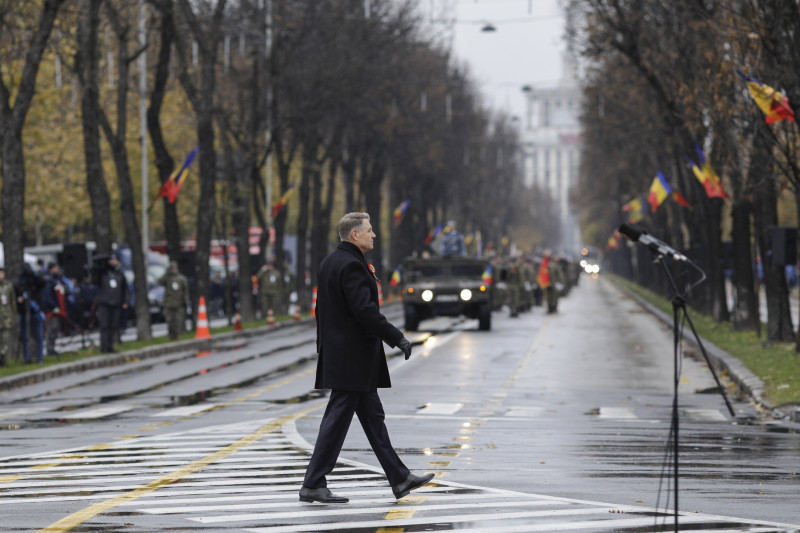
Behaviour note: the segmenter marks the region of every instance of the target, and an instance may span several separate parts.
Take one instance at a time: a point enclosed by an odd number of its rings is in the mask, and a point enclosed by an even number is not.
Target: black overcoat
[[[332,389],[363,392],[392,387],[382,341],[394,348],[403,337],[403,333],[395,327],[380,313],[376,278],[370,271],[367,262],[359,248],[350,242],[341,242],[335,251],[322,261],[319,268],[316,310],[318,360],[315,387],[319,389]]]

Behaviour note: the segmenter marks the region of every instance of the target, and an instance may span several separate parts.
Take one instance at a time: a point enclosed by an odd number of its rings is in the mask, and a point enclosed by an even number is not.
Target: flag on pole
[[[290,196],[293,191],[295,184],[291,183],[287,188],[287,189],[284,193],[271,209],[271,215],[273,219],[279,214],[282,209],[287,203]]]
[[[391,286],[396,288],[400,284],[402,277],[402,266],[398,265],[394,271],[391,276],[390,281]]]
[[[629,222],[636,223],[640,221],[643,217],[643,215],[646,211],[646,203],[642,201],[641,197],[637,197],[622,206],[622,212],[629,212]]]
[[[727,199],[728,197],[723,188],[719,177],[711,166],[700,146],[695,144],[696,151],[698,156],[699,166],[688,157],[686,159],[695,176],[701,182],[709,198],[720,198]]]
[[[431,229],[425,239],[425,245],[430,245],[433,240],[442,232],[443,225],[440,222],[435,228]]]
[[[394,226],[396,227],[400,224],[402,217],[408,208],[410,203],[410,199],[406,199],[398,205],[395,209],[393,213],[393,218]]]
[[[795,121],[795,116],[789,104],[788,98],[768,85],[765,84],[754,78],[748,76],[743,73],[737,67],[736,71],[746,82],[749,90],[755,102],[765,115],[765,122],[769,124],[786,120],[793,122]]]
[[[482,279],[486,284],[491,285],[493,280],[493,267],[490,263],[482,274]]]
[[[189,168],[194,160],[199,150],[200,146],[199,144],[186,158],[182,166],[169,177],[162,185],[154,201],[161,197],[166,197],[170,204],[174,204],[178,194],[188,174]]]
[[[655,212],[668,196],[672,196],[675,201],[681,205],[688,208],[689,204],[680,192],[672,188],[663,173],[659,170],[651,185],[647,200],[651,207],[651,211]]]
[[[686,199],[678,190],[673,189],[672,196],[675,201],[680,205],[687,208],[691,209],[689,202]]]
[[[651,211],[654,213],[663,202],[671,193],[672,189],[661,171],[659,170],[650,187],[647,200],[651,207]]]

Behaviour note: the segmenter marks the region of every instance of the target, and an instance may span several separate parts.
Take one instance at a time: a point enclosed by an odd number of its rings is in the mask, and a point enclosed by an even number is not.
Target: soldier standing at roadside
[[[262,318],[267,319],[269,310],[277,311],[277,308],[279,295],[281,291],[281,282],[280,273],[274,266],[274,262],[269,262],[260,268],[257,274],[259,290],[259,295]]]
[[[11,359],[16,345],[16,331],[18,324],[16,293],[13,283],[7,280],[5,276],[5,269],[4,265],[0,265],[0,366],[4,365]]]
[[[186,277],[178,271],[178,265],[176,261],[170,261],[168,269],[158,281],[165,289],[163,303],[165,320],[167,324],[169,338],[174,340],[179,338],[179,334],[183,332],[185,325],[185,314],[189,291],[188,281]]]

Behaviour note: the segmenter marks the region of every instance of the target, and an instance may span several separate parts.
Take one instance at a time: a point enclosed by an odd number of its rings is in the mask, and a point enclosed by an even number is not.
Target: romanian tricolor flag
[[[694,174],[703,186],[709,198],[718,198],[727,199],[728,197],[723,188],[720,179],[708,161],[700,146],[696,144],[695,146],[697,153],[699,162],[699,166],[693,162],[690,158],[686,158],[688,163]]]
[[[651,212],[656,212],[657,208],[661,205],[668,196],[672,196],[676,202],[685,207],[689,207],[689,204],[680,192],[672,188],[661,171],[659,170],[651,185],[647,200],[651,207]]]
[[[735,70],[746,82],[749,90],[759,108],[765,113],[765,122],[769,124],[786,120],[793,122],[795,121],[794,113],[789,105],[788,98],[767,85],[754,78],[747,76],[738,69]]]
[[[287,187],[287,189],[281,197],[272,208],[271,213],[272,218],[275,218],[286,204],[290,196],[293,191],[295,184],[293,183]]]
[[[433,240],[442,232],[442,224],[438,224],[435,228],[431,229],[426,237],[425,241],[425,245],[430,245]]]
[[[164,182],[154,201],[161,197],[166,197],[170,204],[174,204],[178,194],[188,174],[189,169],[199,150],[200,146],[199,144],[186,158],[182,166],[176,171]]]
[[[536,279],[538,285],[541,289],[545,289],[551,285],[551,279],[549,269],[549,260],[550,256],[546,255],[543,259],[537,274]]]
[[[672,189],[662,172],[659,170],[651,185],[648,195],[647,202],[650,204],[652,212],[656,212],[657,209],[672,192]]]
[[[629,222],[633,223],[637,223],[642,219],[643,215],[646,211],[646,204],[641,198],[637,197],[622,206],[622,212],[629,212]]]
[[[402,277],[402,266],[399,264],[392,274],[390,280],[390,285],[396,288],[400,284]]]
[[[488,285],[491,285],[493,280],[493,265],[489,264],[481,276],[483,281]]]
[[[393,214],[393,218],[394,226],[397,227],[400,223],[404,214],[408,208],[410,204],[410,199],[406,199],[398,205],[395,209]]]

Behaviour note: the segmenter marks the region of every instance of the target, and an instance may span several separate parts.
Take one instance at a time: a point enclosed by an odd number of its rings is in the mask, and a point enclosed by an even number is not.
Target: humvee
[[[457,256],[441,256],[433,258],[408,258],[403,263],[403,304],[406,330],[412,331],[418,329],[420,321],[439,316],[463,316],[479,320],[479,330],[491,330],[492,291],[490,262],[486,260]]]

